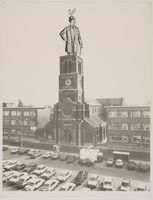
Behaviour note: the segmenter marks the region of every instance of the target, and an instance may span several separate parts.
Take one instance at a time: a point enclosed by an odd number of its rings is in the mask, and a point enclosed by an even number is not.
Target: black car
[[[38,165],[35,163],[30,163],[29,165],[25,167],[23,171],[29,173],[36,169]]]
[[[91,166],[95,165],[94,164],[94,162],[92,162],[88,159],[80,159],[79,162],[80,165]]]
[[[60,161],[64,161],[68,159],[68,155],[64,153],[65,154],[61,154],[60,159]]]
[[[30,149],[25,148],[21,148],[18,153],[21,155],[27,154],[29,150]]]
[[[16,164],[12,169],[16,171],[20,171],[24,169],[26,165],[23,163],[18,163],[20,164]]]
[[[67,162],[68,163],[73,163],[75,161],[75,157],[70,155],[69,157],[68,155]]]
[[[87,179],[88,173],[87,171],[80,171],[77,175],[73,180],[72,182],[78,186],[79,185],[80,185]]]

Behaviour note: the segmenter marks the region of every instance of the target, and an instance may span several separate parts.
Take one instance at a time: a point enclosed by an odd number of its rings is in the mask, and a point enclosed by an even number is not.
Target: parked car
[[[113,191],[113,179],[108,177],[104,178],[103,182],[102,186],[103,185],[102,189],[105,191]]]
[[[3,146],[3,152],[8,150],[8,147],[7,146]]]
[[[29,182],[28,181],[24,189],[26,191],[33,191],[37,189],[41,186],[42,186],[45,181],[43,179],[37,178],[32,178],[34,179],[30,179]]]
[[[109,157],[106,162],[107,166],[113,166],[113,158]]]
[[[10,160],[9,163],[7,163],[4,167],[5,170],[10,170],[11,169],[18,164],[19,161],[15,160]]]
[[[26,172],[30,173],[31,172],[36,169],[38,165],[35,163],[31,163],[25,167],[23,171]]]
[[[59,181],[57,180],[47,180],[44,184],[40,189],[40,191],[51,191],[55,189],[59,184]]]
[[[138,171],[143,172],[150,172],[150,164],[149,163],[141,162],[143,163],[138,163],[136,167]]]
[[[18,162],[14,167],[11,168],[16,171],[20,171],[24,169],[26,165],[22,162]]]
[[[99,182],[99,175],[95,174],[92,174],[89,179],[87,183],[87,187],[91,188],[92,189],[96,188]]]
[[[24,172],[22,173],[18,172],[12,176],[8,181],[8,184],[12,185],[10,184],[16,184],[17,181],[22,177],[28,174]]]
[[[124,164],[122,159],[117,159],[116,162],[116,167],[121,168],[122,168]]]
[[[91,191],[91,188],[86,187],[82,187],[81,191],[86,192]]]
[[[91,166],[95,165],[93,164],[95,163],[91,161],[91,160],[87,158],[85,159],[80,159],[79,162],[80,165]]]
[[[27,154],[29,150],[28,148],[21,148],[18,153],[21,155]]]
[[[51,158],[52,160],[56,160],[60,158],[60,153],[59,153],[56,152],[52,154]]]
[[[67,183],[63,184],[59,190],[60,191],[74,191],[74,190],[76,186],[74,183],[66,182]]]
[[[72,182],[78,186],[79,185],[80,185],[87,179],[88,173],[87,171],[79,171],[77,175],[73,180]]]
[[[35,152],[36,152],[36,149],[29,149],[28,153],[27,153],[29,156]]]
[[[67,163],[73,163],[75,161],[75,157],[71,155],[69,155],[67,159]]]
[[[54,168],[48,168],[40,177],[45,180],[48,180],[49,179],[56,174],[56,169]]]
[[[15,148],[11,148],[10,151],[11,154],[15,154],[19,152],[20,148],[18,147],[13,147]]]
[[[36,178],[38,177],[35,175],[30,175],[26,174],[26,175],[21,177],[16,183],[16,187],[19,188],[24,188],[25,186],[31,179]]]
[[[147,186],[145,184],[141,184],[139,183],[136,188],[135,191],[146,191],[147,190]]]
[[[123,191],[130,191],[131,189],[131,183],[129,179],[123,179],[121,183],[120,190]]]
[[[7,171],[3,173],[3,179],[2,177],[3,182],[5,182],[9,180],[15,173],[15,171],[11,170],[12,171]]]
[[[64,182],[71,177],[72,173],[71,171],[64,171],[60,174],[61,175],[57,177],[58,180]]]
[[[61,154],[60,159],[60,161],[64,161],[68,159],[68,155],[66,153],[62,153],[64,154]]]
[[[128,170],[135,170],[136,168],[136,163],[133,161],[129,161],[127,167]]]
[[[42,157],[46,159],[51,158],[51,156],[52,156],[54,152],[53,151],[49,151],[45,153],[45,155],[44,153]]]
[[[41,156],[41,153],[37,152],[35,152],[31,154],[31,158],[33,159]]]
[[[45,165],[39,165],[32,173],[37,175],[41,175],[43,173],[47,170],[47,166]]]

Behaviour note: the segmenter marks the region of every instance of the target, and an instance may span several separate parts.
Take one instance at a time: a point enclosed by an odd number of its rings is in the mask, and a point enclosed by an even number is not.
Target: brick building
[[[118,146],[139,147],[145,148],[149,148],[150,146],[150,106],[106,106],[105,109],[106,109],[107,127],[107,140],[108,144],[112,144]]]
[[[47,122],[50,121],[50,108],[48,107],[38,107],[28,106],[24,106],[18,107],[20,106],[15,106],[15,104],[5,104],[5,106],[3,106],[3,134],[6,135],[14,135],[21,134],[22,130],[24,134],[24,136],[34,136],[37,129],[40,128],[44,127]]]

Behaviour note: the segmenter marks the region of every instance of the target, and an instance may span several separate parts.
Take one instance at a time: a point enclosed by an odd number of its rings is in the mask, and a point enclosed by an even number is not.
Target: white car
[[[82,187],[81,191],[88,192],[86,191],[91,191],[91,188],[83,187]]]
[[[40,191],[51,191],[55,189],[59,184],[59,181],[57,180],[47,180],[44,184],[40,189]]]
[[[17,188],[21,188],[25,187],[26,184],[32,179],[37,178],[37,176],[35,175],[29,175],[27,174],[23,176],[16,182],[16,186]]]
[[[18,172],[12,176],[8,181],[8,184],[16,184],[17,181],[22,177],[28,174],[24,172],[22,173]]]
[[[41,186],[42,186],[45,181],[42,179],[38,178],[34,178],[32,179],[28,182],[27,183],[24,189],[26,191],[33,191],[37,189]]]
[[[69,179],[72,174],[72,172],[70,171],[63,171],[60,175],[60,177],[59,175],[57,179],[60,181],[64,181],[64,182],[68,179]]]
[[[10,179],[15,173],[15,171],[7,171],[3,173],[3,179],[2,177],[3,181],[4,182]]]
[[[116,167],[123,167],[124,164],[122,159],[117,159],[116,162]]]
[[[145,184],[139,183],[138,185],[137,183],[136,191],[146,191],[147,190],[147,186]]]
[[[52,156],[54,152],[53,151],[49,151],[45,153],[42,157],[48,159],[46,158],[51,158],[51,156]]]
[[[39,165],[32,173],[37,175],[41,175],[43,173],[47,170],[47,166],[45,165]]]
[[[90,177],[88,182],[87,183],[87,187],[92,188],[96,188],[99,182],[99,175],[95,174],[92,174]]]
[[[20,148],[18,147],[13,147],[15,148],[11,148],[10,152],[13,154],[17,153],[18,152]]]
[[[30,149],[27,154],[30,155],[34,153],[35,151],[36,153],[36,149]]]
[[[123,191],[130,191],[131,189],[131,183],[129,179],[123,179],[121,183],[120,190]]]
[[[16,160],[11,160],[6,164],[4,165],[4,169],[9,170],[14,167],[20,162]]]
[[[103,190],[108,191],[113,191],[113,179],[108,177],[106,178],[104,178],[103,183]]]
[[[65,182],[67,183],[63,184],[59,190],[60,191],[74,191],[74,190],[76,186],[75,184],[70,182]]]
[[[50,179],[50,178],[56,174],[56,169],[54,168],[48,168],[40,177],[46,180]]]

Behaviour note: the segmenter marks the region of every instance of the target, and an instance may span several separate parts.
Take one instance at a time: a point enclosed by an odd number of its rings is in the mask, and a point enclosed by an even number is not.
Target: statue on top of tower
[[[81,48],[83,48],[83,46],[80,33],[79,29],[76,25],[75,27],[76,21],[76,20],[74,16],[73,15],[76,10],[75,9],[71,10],[69,8],[68,12],[69,10],[69,16],[70,14],[69,19],[70,25],[64,28],[60,33],[61,38],[66,42],[65,47],[65,53],[66,51],[68,55],[81,55]]]

